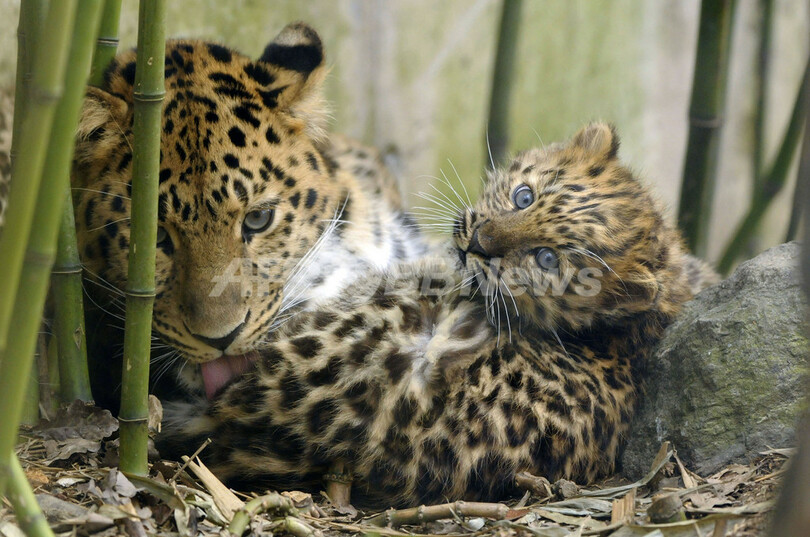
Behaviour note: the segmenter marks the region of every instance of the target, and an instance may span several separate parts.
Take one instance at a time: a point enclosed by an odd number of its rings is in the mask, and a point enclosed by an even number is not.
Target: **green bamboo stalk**
[[[61,400],[67,402],[78,399],[89,402],[93,400],[88,371],[83,299],[82,270],[78,253],[71,191],[68,187],[58,237],[56,259],[52,273],[55,330],[58,347],[59,391]]]
[[[720,129],[724,107],[733,15],[736,4],[735,0],[703,0],[701,5],[700,22],[692,91],[689,113],[689,135],[684,167],[678,217],[678,222],[688,246],[697,256],[705,256],[708,236],[708,230],[713,198]]]
[[[12,144],[10,152],[10,157],[13,168],[18,150],[22,120],[25,114],[25,106],[31,80],[34,51],[38,32],[42,28],[47,8],[47,2],[43,0],[34,0],[21,5],[20,20],[18,27],[18,49],[15,88],[15,95],[12,137]],[[38,422],[39,414],[39,380],[35,369],[29,376],[29,380],[22,411],[21,422],[28,425]]]
[[[93,60],[89,82],[93,86],[100,87],[103,82],[104,71],[111,62],[117,51],[119,40],[118,36],[121,6],[121,0],[105,0]]]
[[[0,259],[5,260],[0,269],[0,307],[0,394],[0,469],[0,493],[4,492],[6,479],[10,473],[8,462],[15,441],[26,384],[23,380],[30,374],[34,348],[41,318],[49,274],[53,261],[59,218],[64,201],[65,184],[59,182],[59,176],[42,181],[48,143],[42,142],[50,139],[57,102],[61,95],[76,7],[76,0],[64,0],[51,2],[34,57],[34,75],[20,133],[19,153],[13,169],[6,226],[17,232],[0,235]],[[15,338],[7,339],[11,317],[15,319]],[[34,211],[46,205],[56,214]],[[53,203],[45,204],[37,198],[49,199]],[[37,226],[31,229],[36,214]]]
[[[12,131],[12,145],[10,155],[12,166],[16,158],[20,138],[19,134],[24,116],[24,109],[28,94],[32,73],[31,69],[33,60],[37,32],[43,26],[47,7],[47,0],[31,0],[21,3],[20,20],[18,27],[18,43],[13,124]]]
[[[803,216],[806,217],[802,209],[807,196],[808,184],[810,180],[810,134],[810,130],[806,123],[805,127],[798,174],[794,189],[791,212],[791,214],[786,235],[785,242],[791,241],[796,239],[801,221]],[[805,103],[806,110],[810,110],[810,104]],[[810,119],[810,112],[805,115]],[[805,235],[805,237],[810,237],[810,235]]]
[[[79,119],[84,92],[90,70],[95,38],[98,32],[103,0],[78,0],[78,8],[81,16],[77,17],[70,50],[69,67],[66,75],[64,95],[59,104],[45,171],[46,175],[57,175],[65,186],[61,214],[56,262],[53,272],[55,326],[59,352],[60,398],[67,403],[77,399],[84,401],[92,401],[86,354],[81,268],[77,247],[69,176],[74,145],[74,131]]]
[[[810,72],[810,61],[805,68],[800,88],[778,153],[770,170],[765,178],[761,189],[754,198],[752,204],[722,256],[717,269],[725,275],[739,257],[747,242],[754,235],[761,220],[773,200],[785,185],[795,153],[801,139],[804,120],[807,113],[808,88]],[[799,180],[804,180],[800,175]]]
[[[28,537],[53,537],[54,535],[45,517],[41,511],[24,472],[16,456],[11,454],[9,463],[10,475],[8,489],[8,498],[15,512],[18,525]]]
[[[761,14],[760,29],[760,40],[758,50],[756,71],[757,71],[756,103],[755,107],[754,128],[753,165],[755,177],[755,190],[762,187],[765,138],[765,121],[767,104],[768,84],[770,68],[770,50],[773,19],[773,0],[759,0]]]
[[[41,42],[34,56],[38,70],[34,73],[30,86],[24,96],[26,100],[24,113],[18,128],[19,134],[15,146],[17,152],[12,170],[12,183],[9,194],[6,227],[16,231],[0,235],[0,257],[3,261],[0,283],[0,297],[14,297],[19,283],[25,246],[32,224],[32,214],[42,173],[47,146],[42,141],[48,139],[52,127],[56,104],[61,91],[66,60],[68,35],[64,35],[65,41],[57,44],[55,36],[48,33],[52,25],[64,25],[66,21],[51,21],[51,12],[65,8],[58,2],[59,8],[49,10]],[[13,300],[0,300],[0,351],[6,347]],[[21,19],[28,12],[23,3],[21,7]],[[55,52],[52,54],[40,54],[40,50]],[[18,177],[18,187],[14,186],[14,177]],[[61,37],[64,32],[60,31],[56,36]],[[51,49],[60,46],[59,50]]]
[[[522,5],[522,0],[503,0],[493,74],[486,138],[487,155],[485,165],[487,167],[496,166],[506,157],[509,138],[509,119],[512,84],[514,76],[514,67],[516,52],[516,45],[521,20],[520,16]]]
[[[779,497],[774,509],[767,535],[771,537],[800,537],[808,534],[810,527],[810,482],[807,478],[810,473],[810,417],[805,412],[796,427],[796,437],[798,445],[797,453],[791,459],[781,486]],[[810,112],[805,117],[805,136],[799,170],[798,181],[805,183],[810,180]],[[810,303],[810,241],[805,240],[801,248],[801,260],[799,264],[806,303]],[[804,213],[810,216],[810,188],[806,188],[801,192],[802,198],[798,201],[804,208]],[[810,218],[804,218],[800,228],[805,238],[810,237]],[[810,395],[810,383],[805,379],[805,393]],[[810,367],[810,360],[806,360],[805,367]],[[806,105],[810,111],[810,101]]]
[[[165,17],[166,9],[165,0],[140,0],[139,24],[134,96],[132,204],[126,311],[121,407],[119,415],[120,427],[120,467],[123,471],[144,476],[147,472],[148,410],[148,390],[152,308],[155,294],[155,260],[157,225],[158,182],[162,104],[164,93]]]
[[[39,420],[39,403],[40,399],[39,372],[37,367],[32,367],[28,379],[28,383],[25,392],[20,419],[20,424],[31,426],[36,424]],[[33,360],[37,360],[37,355],[35,355]]]

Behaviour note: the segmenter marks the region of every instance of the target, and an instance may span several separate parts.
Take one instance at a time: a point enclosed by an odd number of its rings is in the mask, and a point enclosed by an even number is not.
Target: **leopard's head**
[[[574,330],[589,326],[601,319],[613,321],[652,309],[668,314],[675,312],[688,295],[681,269],[682,246],[678,233],[666,224],[656,202],[647,190],[617,158],[619,139],[614,129],[607,124],[595,123],[585,127],[566,143],[528,150],[517,155],[506,169],[493,172],[477,204],[456,218],[453,232],[456,248],[463,265],[478,276],[492,321],[532,323],[544,328]]]
[[[163,341],[182,351],[186,359],[199,363],[250,352],[277,317],[285,285],[296,265],[323,234],[345,195],[327,158],[320,151],[326,114],[320,87],[325,74],[323,48],[318,34],[303,23],[287,25],[256,61],[213,42],[179,40],[167,42],[165,60],[165,99],[163,103],[159,182],[156,283],[153,327]],[[116,296],[126,285],[130,230],[130,199],[132,195],[134,95],[136,51],[119,54],[107,70],[103,86],[88,90],[78,134],[73,182],[81,258],[89,276]]]

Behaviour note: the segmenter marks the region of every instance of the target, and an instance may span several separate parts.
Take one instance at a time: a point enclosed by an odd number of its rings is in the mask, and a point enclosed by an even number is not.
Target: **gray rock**
[[[627,477],[636,478],[647,472],[663,440],[671,441],[686,465],[701,475],[706,475],[731,462],[744,462],[768,447],[785,447],[794,444],[796,420],[804,406],[808,347],[805,329],[805,303],[800,283],[800,246],[795,242],[778,246],[741,265],[727,280],[705,290],[686,306],[679,318],[666,332],[646,371],[646,384],[622,460],[622,471]]]

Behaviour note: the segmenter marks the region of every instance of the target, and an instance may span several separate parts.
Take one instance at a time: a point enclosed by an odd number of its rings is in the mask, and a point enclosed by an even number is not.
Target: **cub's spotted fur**
[[[515,473],[524,471],[554,479],[563,477],[584,483],[611,472],[636,403],[639,377],[651,348],[691,294],[686,259],[678,232],[666,223],[652,196],[617,158],[619,140],[609,125],[593,124],[580,131],[569,143],[520,153],[506,170],[493,173],[478,203],[455,218],[452,258],[405,265],[353,286],[335,301],[301,315],[279,330],[254,366],[205,408],[171,407],[161,443],[178,451],[192,452],[206,436],[214,441],[203,453],[215,473],[230,481],[274,487],[317,488],[331,461],[342,461],[354,469],[353,504],[373,506],[405,505],[459,499],[495,501],[513,492]]]
[[[362,273],[421,255],[423,246],[403,215],[397,185],[373,151],[341,137],[329,137],[324,129],[326,111],[320,90],[325,71],[322,44],[315,31],[300,22],[287,26],[256,61],[220,45],[201,41],[168,41],[165,59],[166,93],[162,117],[158,246],[153,329],[160,341],[155,344],[170,361],[179,357],[201,367],[208,395],[220,388],[228,370],[242,368],[270,330],[294,312],[331,297]],[[89,324],[96,342],[120,341],[120,331],[110,336],[107,324],[124,324],[108,320],[121,312],[121,291],[126,283],[132,165],[133,88],[137,53],[133,50],[118,55],[106,72],[103,87],[89,89],[79,130],[73,181],[81,257],[91,281],[92,300],[111,315],[104,321]],[[103,396],[121,381],[117,371],[108,366],[110,350],[94,348],[90,355],[103,363],[93,369],[109,372],[109,376],[96,378],[97,398],[114,407],[114,396]]]

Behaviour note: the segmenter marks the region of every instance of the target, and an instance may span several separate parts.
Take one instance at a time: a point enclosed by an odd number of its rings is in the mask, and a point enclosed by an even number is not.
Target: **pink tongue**
[[[259,356],[258,352],[254,351],[246,354],[233,356],[226,355],[212,361],[201,364],[201,369],[205,391],[208,399],[212,399],[216,393],[230,381],[248,370],[252,364]]]

